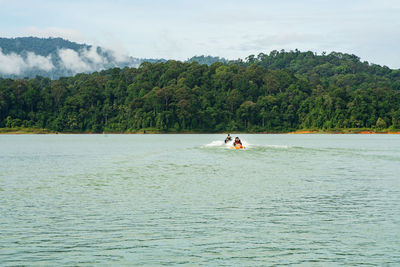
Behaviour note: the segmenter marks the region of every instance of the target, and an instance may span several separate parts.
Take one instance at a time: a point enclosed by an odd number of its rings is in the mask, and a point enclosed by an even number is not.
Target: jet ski
[[[244,148],[246,147],[241,144],[234,144],[230,147],[233,149],[246,149]]]
[[[227,137],[224,141],[225,143],[226,144],[232,141],[232,138],[229,133]]]

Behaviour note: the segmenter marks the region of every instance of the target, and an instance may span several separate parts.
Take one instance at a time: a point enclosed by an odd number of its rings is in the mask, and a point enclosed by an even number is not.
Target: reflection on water
[[[2,135],[0,139],[0,266],[31,265],[114,265],[168,265],[187,264],[211,266],[253,266],[301,264],[305,266],[356,265],[396,266],[400,264],[400,185],[399,181],[400,139],[396,136],[334,135],[240,135],[246,146],[245,150],[232,150],[222,142],[224,135],[30,135],[16,136]]]

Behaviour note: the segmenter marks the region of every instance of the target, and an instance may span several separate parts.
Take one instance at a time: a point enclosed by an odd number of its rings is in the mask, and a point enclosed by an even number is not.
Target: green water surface
[[[240,135],[247,146],[246,150],[233,150],[221,143],[225,135],[0,135],[0,266],[173,266],[181,264],[191,266],[400,266],[400,136],[392,135]]]

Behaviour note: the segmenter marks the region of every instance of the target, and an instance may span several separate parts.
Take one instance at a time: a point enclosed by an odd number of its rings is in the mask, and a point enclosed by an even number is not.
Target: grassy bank
[[[290,134],[400,134],[400,129],[383,129],[363,128],[341,128],[337,129],[304,129],[298,130],[291,132],[288,133]]]
[[[16,128],[0,128],[0,134],[53,134],[56,132],[47,129],[39,128],[30,128],[22,127],[18,127]]]

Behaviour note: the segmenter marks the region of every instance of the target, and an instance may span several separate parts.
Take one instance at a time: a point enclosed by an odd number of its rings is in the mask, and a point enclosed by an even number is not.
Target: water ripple
[[[400,141],[392,136],[369,137],[331,136],[242,135],[248,146],[244,151],[231,150],[220,142],[211,143],[224,137],[214,135],[118,136],[58,136],[1,136],[0,165],[0,266],[91,266],[95,265],[120,266],[168,266],[175,265],[212,266],[283,266],[293,265],[314,266],[395,266],[400,265],[400,207],[400,188],[398,172],[400,157]]]

